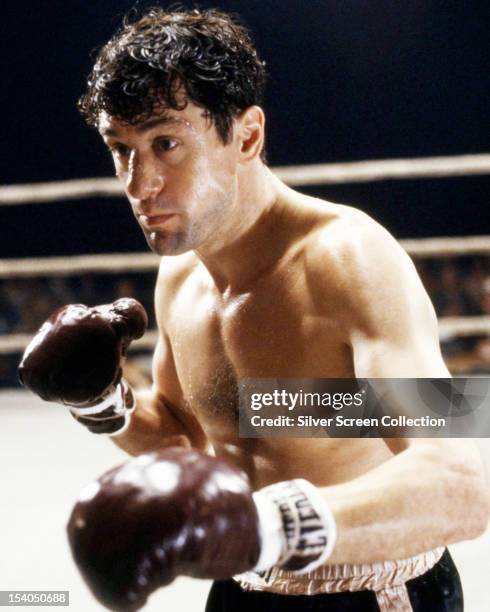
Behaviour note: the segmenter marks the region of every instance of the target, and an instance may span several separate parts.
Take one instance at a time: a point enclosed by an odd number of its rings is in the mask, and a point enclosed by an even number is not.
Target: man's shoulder
[[[409,258],[400,245],[388,230],[366,213],[355,207],[325,202],[326,216],[308,236],[305,245],[307,267],[308,273],[325,275],[328,271],[328,276],[336,282],[346,278],[352,279],[362,273],[376,274],[390,267],[405,266]]]
[[[314,230],[308,234],[304,251],[304,268],[313,306],[317,315],[327,317],[350,344],[356,338],[372,338],[400,346],[412,346],[424,338],[432,347],[437,346],[437,322],[434,310],[411,259],[389,231],[365,213],[352,207],[332,206],[327,203],[327,209],[335,212],[320,222]]]
[[[305,254],[305,269],[314,303],[337,319],[342,320],[350,327],[371,325],[374,312],[377,319],[396,318],[398,312],[422,312],[427,310],[428,299],[413,262],[390,232],[364,212],[348,207],[339,207],[335,216],[328,220],[309,236]]]

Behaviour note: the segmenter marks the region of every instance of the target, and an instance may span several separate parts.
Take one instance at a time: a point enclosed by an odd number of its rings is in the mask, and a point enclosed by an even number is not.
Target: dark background
[[[473,153],[489,151],[490,3],[486,0],[469,1],[317,0],[223,0],[199,3],[201,7],[214,6],[239,13],[252,30],[260,53],[267,63],[269,78],[266,106],[268,119],[267,146],[270,165],[279,165]],[[0,182],[4,184],[111,175],[113,169],[96,133],[85,126],[75,107],[91,65],[91,49],[106,42],[134,1],[52,0],[4,3],[0,17],[1,43],[1,135]],[[398,237],[480,234],[489,232],[488,197],[490,182],[489,176],[447,179],[394,181],[301,189],[330,199],[359,206],[381,221]],[[123,199],[92,200],[0,208],[2,235],[0,257],[11,257],[146,250],[146,245]]]

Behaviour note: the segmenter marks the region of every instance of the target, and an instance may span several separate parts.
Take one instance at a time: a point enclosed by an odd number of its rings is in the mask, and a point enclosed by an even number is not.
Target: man
[[[156,288],[155,308],[160,336],[153,360],[153,389],[136,394],[136,408],[131,406],[130,391],[120,380],[119,355],[114,370],[115,397],[98,390],[92,398],[58,398],[74,406],[72,413],[93,431],[110,432],[116,444],[134,456],[174,446],[209,451],[247,474],[251,490],[260,491],[274,483],[304,479],[315,486],[299,491],[322,520],[326,546],[316,555],[312,570],[300,574],[277,553],[274,565],[257,563],[256,539],[263,542],[270,536],[252,537],[253,529],[236,535],[236,540],[253,539],[252,563],[222,571],[193,571],[191,575],[227,577],[244,569],[257,570],[213,585],[207,610],[275,609],[286,610],[462,610],[462,600],[456,571],[444,546],[453,542],[476,537],[486,528],[490,509],[489,493],[479,453],[471,440],[388,439],[247,439],[238,437],[238,381],[243,378],[443,378],[449,376],[439,350],[436,316],[410,259],[388,232],[360,210],[311,198],[289,189],[264,164],[265,116],[261,107],[265,70],[244,28],[220,12],[151,11],[135,23],[127,23],[100,52],[79,107],[89,123],[97,128],[113,156],[116,171],[151,249],[162,257]],[[103,576],[111,568],[92,547],[95,531],[84,545],[75,533],[104,514],[84,506],[114,499],[117,482],[136,487],[143,498],[157,485],[146,474],[147,465],[194,476],[189,464],[207,465],[208,459],[188,455],[154,456],[102,478],[90,494],[85,493],[69,525],[76,558],[101,601],[115,601]],[[43,355],[49,354],[49,338],[60,339],[75,320],[80,329],[95,319],[100,327],[118,328],[124,352],[130,340],[141,333],[143,315],[131,303],[56,315],[43,333]],[[118,517],[117,503],[112,518],[125,534],[134,515],[149,516],[135,506]],[[22,378],[29,385],[33,350],[32,346],[23,361]],[[159,581],[140,574],[140,588],[150,593]],[[222,480],[222,465],[208,468]],[[172,488],[181,503],[181,480]],[[269,525],[258,507],[262,532]],[[282,504],[289,494],[272,491]],[[59,346],[50,353],[50,369]],[[128,331],[137,319],[139,332]],[[211,529],[202,525],[199,538]],[[248,507],[248,492],[241,501]],[[98,393],[103,401],[93,405]]]

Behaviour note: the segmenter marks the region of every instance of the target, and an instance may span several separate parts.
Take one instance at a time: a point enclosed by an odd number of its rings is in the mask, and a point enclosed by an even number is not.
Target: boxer
[[[208,612],[255,609],[280,610],[463,610],[459,578],[445,547],[450,543],[479,536],[486,527],[490,513],[489,489],[480,455],[471,440],[411,439],[247,439],[238,437],[238,379],[243,378],[434,378],[450,376],[440,354],[436,315],[409,257],[386,230],[360,210],[312,198],[289,189],[268,168],[265,161],[264,67],[244,27],[220,11],[153,10],[122,27],[100,51],[79,106],[88,123],[99,131],[114,160],[115,170],[151,249],[161,256],[155,300],[159,337],[153,360],[153,388],[136,392],[134,410],[120,372],[120,357],[132,334],[113,331],[112,373],[96,386],[98,367],[87,377],[95,349],[81,341],[73,363],[83,366],[86,397],[64,388],[47,393],[62,400],[84,426],[108,434],[117,445],[138,458],[104,476],[81,494],[70,520],[69,535],[75,560],[96,596],[112,609],[137,609],[151,591],[180,573],[216,578],[207,603]],[[29,348],[20,372],[24,382],[42,395],[58,352],[43,344],[64,329],[59,313]],[[317,515],[323,537],[309,564],[287,565],[298,554],[300,517],[292,511],[299,496]],[[40,378],[29,374],[46,355],[50,364]],[[95,309],[95,324],[112,327],[111,317]],[[257,562],[273,540],[276,552],[262,565]],[[84,335],[88,328],[83,318],[74,328]],[[226,567],[216,564],[221,551]],[[214,452],[215,459],[195,454]]]

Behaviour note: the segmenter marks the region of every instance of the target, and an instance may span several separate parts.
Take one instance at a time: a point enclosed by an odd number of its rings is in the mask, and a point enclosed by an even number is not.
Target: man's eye
[[[119,156],[124,157],[128,156],[129,154],[129,149],[130,148],[125,145],[120,143],[121,144],[115,144],[110,146],[109,148],[111,152]]]
[[[155,144],[158,150],[163,151],[169,151],[173,149],[177,146],[177,141],[173,139],[166,138],[164,139],[157,140]]]

